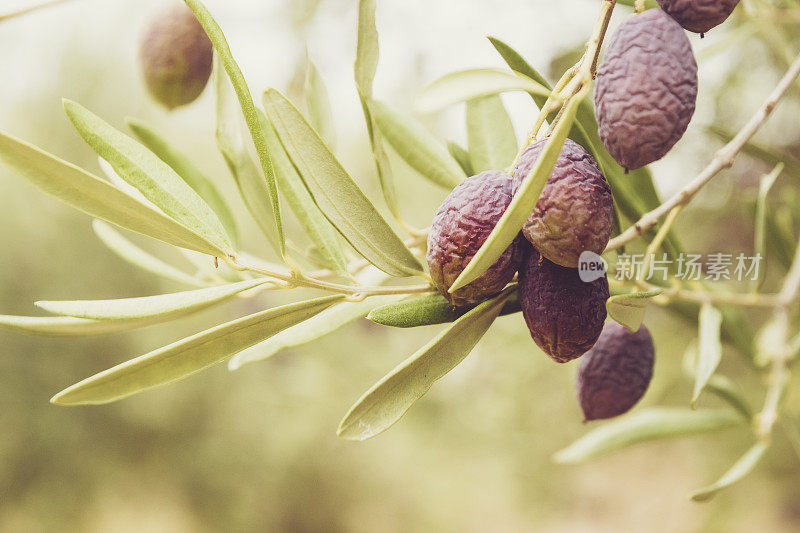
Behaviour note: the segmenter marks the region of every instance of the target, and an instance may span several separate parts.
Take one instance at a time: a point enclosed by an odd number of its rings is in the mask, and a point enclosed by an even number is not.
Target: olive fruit
[[[525,242],[527,249],[519,273],[519,300],[523,315],[534,341],[546,354],[559,363],[564,363],[579,357],[592,347],[600,335],[607,315],[605,304],[609,296],[609,285],[605,275],[590,282],[584,282],[580,279],[578,270],[557,265],[541,256],[532,246]]]
[[[628,18],[615,33],[598,71],[595,92],[595,113],[602,142],[616,161],[625,169],[636,169],[662,158],[683,135],[694,113],[697,93],[697,65],[687,36],[679,24],[662,10],[653,9]]]
[[[676,20],[686,30],[702,34],[722,23],[729,17],[739,2],[739,0],[658,0],[658,3],[664,11]]]
[[[449,288],[484,243],[510,203],[513,195],[513,184],[511,176],[501,171],[485,171],[468,178],[452,190],[438,209],[432,221],[428,238],[427,261],[433,282],[453,306],[463,306],[479,302],[490,296],[499,293],[514,276],[518,268],[519,258],[519,239],[515,240],[486,272],[472,282],[452,293],[447,292]]]
[[[613,229],[613,205],[610,187],[593,157],[578,143],[567,138],[551,174],[534,209],[523,227],[523,234],[545,258],[559,265],[567,267],[577,267],[581,252],[588,251],[600,254],[607,245]],[[522,154],[513,172],[515,187],[519,188],[534,165],[547,141],[543,140],[530,145]]]
[[[652,378],[655,349],[651,335],[645,326],[640,326],[639,331],[633,332],[614,322],[609,322],[604,328],[597,342],[582,358],[578,373],[577,386],[578,399],[587,421],[611,418],[629,411],[644,395]]]
[[[142,71],[147,88],[154,99],[169,109],[193,102],[203,91],[211,74],[213,59],[213,46],[202,27],[190,9],[181,3],[160,14],[146,32],[140,48],[140,58]]]

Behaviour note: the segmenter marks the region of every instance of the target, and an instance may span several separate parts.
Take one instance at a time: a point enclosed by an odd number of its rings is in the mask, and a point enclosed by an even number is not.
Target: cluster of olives
[[[603,253],[613,229],[613,207],[611,190],[595,159],[580,144],[567,139],[538,201],[515,241],[485,273],[469,284],[450,293],[449,288],[485,242],[540,155],[546,141],[538,141],[524,150],[510,176],[502,171],[486,171],[466,179],[449,194],[435,214],[429,233],[427,259],[433,281],[453,306],[470,306],[496,294],[518,274],[520,308],[534,342],[554,360],[562,364],[583,356],[577,382],[579,401],[587,420],[610,418],[628,411],[644,395],[653,373],[654,345],[646,326],[634,332],[612,322],[605,324],[609,285],[605,274],[591,282],[581,281],[577,267],[582,252]],[[616,32],[598,72],[595,100],[599,134],[610,154],[625,169],[637,169],[663,157],[683,135],[694,112],[697,90],[697,66],[684,28],[702,33],[726,19],[739,0],[659,0],[662,8],[631,16]]]

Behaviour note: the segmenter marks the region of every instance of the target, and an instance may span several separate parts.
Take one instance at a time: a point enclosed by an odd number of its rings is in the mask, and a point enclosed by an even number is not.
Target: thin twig
[[[60,4],[70,1],[71,0],[51,0],[51,1],[32,6],[13,12],[1,15],[0,16],[0,22],[28,14],[41,9],[54,6]]]
[[[773,91],[750,120],[729,143],[719,150],[708,166],[693,180],[671,198],[653,210],[643,215],[637,222],[622,233],[610,241],[605,251],[607,252],[617,249],[641,236],[644,232],[657,225],[658,221],[676,207],[688,204],[704,186],[720,172],[732,165],[735,158],[745,145],[763,125],[771,114],[777,103],[781,100],[800,74],[800,55],[798,55]]]

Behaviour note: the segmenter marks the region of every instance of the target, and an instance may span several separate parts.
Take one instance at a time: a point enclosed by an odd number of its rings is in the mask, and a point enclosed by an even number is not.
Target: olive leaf
[[[331,106],[326,86],[316,66],[307,55],[307,64],[304,88],[310,123],[329,147],[334,148],[336,143],[336,133]]]
[[[358,10],[358,25],[356,59],[354,65],[354,71],[357,89],[365,120],[371,149],[375,163],[382,194],[389,210],[395,218],[399,218],[399,208],[397,203],[396,190],[392,174],[391,166],[384,146],[382,137],[373,117],[371,109],[373,79],[377,70],[379,55],[379,47],[378,34],[375,21],[375,0],[360,0]]]
[[[242,73],[231,52],[230,48],[222,31],[205,6],[198,0],[184,0],[205,30],[233,86],[259,159],[266,182],[268,195],[278,237],[279,248],[282,256],[285,252],[285,239],[276,179],[273,171],[271,159],[265,136],[261,128],[261,123],[249,89]]]
[[[611,296],[606,303],[606,308],[611,318],[631,331],[636,332],[642,324],[647,307],[653,297],[658,295],[663,291],[660,289],[655,289],[650,291],[640,292]]]
[[[52,403],[64,405],[97,404],[109,403],[149,389],[177,381],[220,362],[248,347],[252,346],[289,327],[311,317],[340,300],[342,296],[336,295],[295,303],[249,315],[214,327],[113,367],[88,378],[60,392],[51,399]]]
[[[448,74],[433,82],[424,89],[416,101],[416,109],[422,113],[430,113],[438,111],[455,104],[477,98],[513,91],[522,91],[547,98],[551,91],[540,83],[520,73],[508,72],[504,70],[484,68],[459,71]]]
[[[696,373],[694,388],[691,403],[694,405],[703,389],[715,371],[721,360],[722,352],[722,346],[720,336],[723,317],[719,310],[709,303],[702,305],[698,320],[699,332]]]
[[[378,324],[392,327],[409,328],[453,322],[467,312],[469,308],[455,308],[440,293],[413,297],[378,307],[369,312],[366,318]],[[500,313],[500,316],[516,313],[521,311],[517,292],[513,292],[508,298]]]
[[[320,210],[353,247],[370,262],[388,274],[396,276],[418,275],[422,270],[420,263],[384,219],[294,106],[276,90],[270,89],[264,93],[264,103],[267,114],[275,129],[281,142]]]
[[[369,297],[360,302],[344,302],[336,304],[307,320],[289,328],[258,344],[239,353],[230,360],[228,366],[230,370],[235,370],[248,363],[267,359],[286,349],[300,346],[317,340],[363,317],[375,307],[397,300],[400,296],[394,295]]]
[[[247,150],[242,131],[240,107],[234,99],[233,88],[224,72],[219,56],[215,54],[213,75],[216,101],[216,127],[215,134],[217,145],[237,185],[241,197],[251,215],[264,235],[277,253],[281,254],[281,246],[277,233],[277,224],[270,197],[268,185],[262,173],[256,166]]]
[[[539,157],[527,176],[523,179],[522,184],[501,218],[486,240],[451,286],[449,290],[451,293],[473,281],[485,272],[504,252],[516,237],[533,209],[555,165],[575,116],[576,109],[581,99],[577,94],[566,106],[562,118],[549,138]]]
[[[211,208],[218,217],[226,232],[230,236],[234,243],[238,242],[238,233],[233,213],[222,195],[209,177],[204,173],[183,153],[178,150],[165,139],[142,121],[132,118],[127,118],[126,123],[139,141],[147,148],[173,169]]]
[[[769,441],[760,441],[755,444],[724,474],[715,483],[691,493],[690,498],[696,502],[702,502],[710,500],[720,491],[728,487],[741,480],[754,469],[765,454],[769,447]]]
[[[448,190],[452,189],[467,177],[461,168],[451,156],[444,145],[439,142],[422,124],[412,117],[400,113],[383,103],[372,100],[368,106],[376,125],[387,141],[402,159],[410,166],[432,182]]]
[[[228,256],[233,253],[230,240],[218,217],[196,192],[165,163],[136,141],[111,126],[99,117],[75,102],[64,100],[63,104],[67,115],[80,135],[94,151],[113,167],[117,175],[136,188],[150,201],[157,206],[166,214],[204,237],[226,251]]]
[[[642,442],[689,436],[725,429],[742,424],[742,418],[736,413],[727,409],[713,409],[691,410],[675,408],[648,408],[609,422],[588,433],[554,455],[554,462],[566,464],[576,463],[597,458]]]
[[[380,434],[399,420],[417,399],[422,397],[436,381],[452,370],[465,358],[487,331],[498,315],[514,287],[509,287],[504,292],[492,299],[482,303],[457,320],[443,332],[394,369],[361,397],[342,420],[337,431],[338,436],[346,439],[362,441]]]
[[[181,247],[224,258],[228,251],[201,235],[161,213],[143,204],[107,182],[28,143],[0,131],[0,162],[44,191],[79,210],[127,229]]]
[[[495,95],[469,100],[466,105],[466,117],[469,154],[472,168],[477,173],[487,170],[503,170],[512,164],[519,148],[513,124],[499,96]]]
[[[759,258],[765,257],[766,253],[766,229],[767,197],[772,187],[785,167],[784,163],[777,163],[771,172],[761,178],[756,202],[754,230],[754,257]],[[765,269],[762,265],[759,270],[757,278],[753,281],[752,290],[757,290],[763,282]]]
[[[474,169],[472,167],[470,155],[467,150],[454,141],[448,140],[447,143],[447,147],[448,151],[453,158],[459,165],[467,176],[475,175]]]
[[[268,118],[259,111],[263,121],[262,127],[272,156],[273,169],[283,195],[305,232],[311,240],[317,253],[317,262],[330,270],[343,274],[347,272],[345,256],[337,232],[325,217],[315,202],[288,156]]]
[[[263,278],[187,291],[153,296],[105,300],[45,301],[37,301],[35,305],[51,313],[79,318],[102,320],[117,320],[159,317],[164,319],[187,315],[226,301],[243,292],[263,284],[270,280]]]
[[[162,318],[150,319],[104,320],[94,320],[60,316],[56,317],[42,317],[22,316],[0,315],[0,329],[7,329],[21,333],[42,336],[62,337],[71,336],[85,336],[120,332],[134,329],[163,322]]]
[[[103,244],[124,260],[146,271],[163,278],[198,287],[205,286],[203,281],[165,262],[139,247],[126,238],[108,224],[96,218],[93,222],[94,231]]]

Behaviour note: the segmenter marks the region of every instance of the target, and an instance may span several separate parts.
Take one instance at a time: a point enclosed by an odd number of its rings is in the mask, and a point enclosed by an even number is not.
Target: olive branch
[[[185,0],[213,44],[216,55],[217,143],[245,204],[281,263],[272,263],[240,249],[235,218],[210,179],[159,135],[135,120],[129,123],[135,140],[74,102],[65,102],[65,111],[78,132],[99,156],[107,174],[101,178],[8,134],[0,133],[0,161],[48,193],[95,218],[95,233],[111,250],[142,269],[190,286],[192,290],[147,297],[97,301],[48,301],[36,303],[55,317],[0,316],[0,326],[26,333],[65,336],[119,332],[173,320],[236,298],[254,298],[263,292],[304,288],[320,291],[325,295],[261,311],[215,326],[86,378],[54,396],[52,402],[67,405],[107,403],[174,382],[225,360],[231,369],[273,356],[284,348],[309,343],[364,316],[379,324],[403,328],[445,323],[443,331],[385,376],[355,403],[339,424],[338,435],[355,441],[370,438],[390,428],[433,384],[464,360],[498,316],[520,312],[515,280],[496,296],[464,309],[453,309],[435,287],[423,266],[428,230],[418,230],[404,220],[395,195],[387,149],[445,192],[479,171],[506,167],[512,170],[530,144],[545,139],[544,149],[494,230],[450,288],[453,292],[480,277],[512,243],[535,206],[568,137],[581,142],[598,162],[612,188],[618,219],[636,221],[609,241],[605,254],[646,237],[648,260],[656,251],[680,248],[670,228],[703,186],[732,165],[800,75],[800,55],[747,124],[716,155],[700,174],[669,200],[661,202],[646,167],[627,173],[606,151],[599,138],[589,95],[616,0],[604,0],[582,56],[553,86],[508,45],[494,38],[490,40],[511,70],[478,69],[453,73],[429,85],[419,103],[428,112],[466,101],[468,122],[491,125],[492,140],[478,127],[470,128],[470,149],[440,142],[415,120],[376,99],[371,88],[379,56],[374,0],[359,1],[358,41],[354,73],[376,171],[390,220],[383,217],[331,150],[329,104],[320,77],[309,59],[306,115],[275,88],[264,91],[261,108],[255,102],[219,25],[199,0]],[[617,285],[607,305],[611,317],[628,326],[639,326],[650,301],[681,313],[678,303],[700,308],[694,401],[704,389],[727,401],[726,409],[650,409],[602,426],[555,456],[562,463],[588,459],[641,441],[695,434],[750,423],[759,441],[720,482],[693,495],[700,501],[746,474],[765,452],[781,412],[790,377],[789,366],[800,348],[800,337],[789,338],[792,314],[800,289],[800,245],[776,294],[716,292],[702,285],[687,287],[674,278],[664,287],[639,279]],[[756,348],[755,366],[770,369],[763,408],[755,416],[741,395],[714,374],[721,355],[722,327],[746,331],[738,315],[717,310],[714,305],[769,308],[773,313]],[[540,111],[521,148],[498,94],[513,90],[528,92]],[[182,250],[198,271],[181,270],[133,243],[112,225],[162,241]],[[284,219],[292,214],[305,234],[290,234]],[[750,356],[751,346],[746,341],[739,347]],[[636,12],[644,10],[644,2],[636,0]]]

